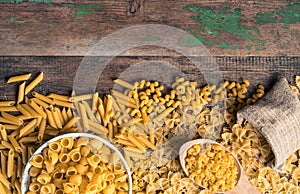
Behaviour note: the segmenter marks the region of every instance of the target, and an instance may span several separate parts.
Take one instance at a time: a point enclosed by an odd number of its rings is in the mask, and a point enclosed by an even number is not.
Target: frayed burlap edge
[[[255,104],[246,107],[237,113],[238,123],[241,123],[245,120],[252,124],[265,138],[269,144],[273,152],[275,157],[274,166],[279,167],[283,164],[289,155],[295,151],[300,148],[300,102],[296,94],[292,92],[286,79],[283,78],[278,81],[270,91],[261,99]]]

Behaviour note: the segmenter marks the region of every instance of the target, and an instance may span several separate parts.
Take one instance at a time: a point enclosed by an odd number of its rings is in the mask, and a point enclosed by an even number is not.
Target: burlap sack
[[[248,106],[243,109],[237,113],[238,122],[241,123],[244,119],[250,122],[255,128],[259,130],[266,139],[270,145],[275,157],[274,167],[279,168],[285,161],[289,155],[295,151],[300,148],[300,103],[297,95],[292,92],[286,79],[280,79],[268,93],[254,105]]]

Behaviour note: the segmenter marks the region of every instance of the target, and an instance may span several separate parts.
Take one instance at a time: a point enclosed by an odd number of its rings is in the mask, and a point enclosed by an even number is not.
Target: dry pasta
[[[17,82],[21,81],[25,81],[29,79],[31,76],[30,72],[29,74],[25,74],[21,75],[13,76],[8,79],[7,83]]]
[[[27,94],[36,86],[43,80],[43,72],[41,72],[33,81],[26,86],[25,91],[25,95]]]
[[[30,171],[37,171],[37,173],[31,173],[31,179],[28,190],[30,192],[53,193],[53,191],[62,189],[64,193],[77,192],[88,192],[96,193],[105,190],[104,193],[108,193],[121,191],[128,192],[128,183],[126,171],[118,161],[118,157],[115,156],[112,162],[106,161],[97,154],[92,151],[89,147],[99,150],[105,147],[100,141],[100,145],[98,140],[86,138],[79,138],[75,139],[71,138],[63,138],[55,142],[51,142],[42,152],[46,155],[40,154],[35,155],[30,162],[32,165]],[[111,188],[112,183],[114,185],[119,184],[119,187]],[[49,167],[51,170],[58,169],[65,169],[58,171],[49,171]],[[57,183],[59,179],[63,181],[62,184]],[[83,150],[88,153],[89,154],[84,154]],[[51,183],[53,179],[56,184]],[[50,158],[49,162],[46,158]],[[119,166],[113,167],[115,164]],[[106,184],[108,180],[110,184]],[[121,180],[120,176],[124,177]],[[44,150],[51,149],[48,151]]]

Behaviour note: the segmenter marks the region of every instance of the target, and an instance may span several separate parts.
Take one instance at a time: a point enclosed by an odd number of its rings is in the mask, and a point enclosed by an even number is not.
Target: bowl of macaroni
[[[55,137],[42,145],[31,157],[25,168],[21,184],[22,194],[44,193],[59,194],[71,194],[82,193],[95,194],[100,192],[104,194],[118,193],[123,194],[132,193],[132,181],[130,169],[124,158],[118,149],[109,142],[98,136],[86,133],[70,133]]]
[[[241,167],[237,159],[226,148],[214,141],[206,139],[199,139],[190,141],[182,145],[179,152],[180,154],[180,162],[185,174],[197,184],[202,187],[210,191],[215,192],[228,192],[234,188],[240,180],[241,174]]]

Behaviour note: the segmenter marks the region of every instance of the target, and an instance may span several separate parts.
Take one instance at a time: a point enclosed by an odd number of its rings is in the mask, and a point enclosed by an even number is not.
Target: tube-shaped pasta
[[[99,163],[100,163],[101,159],[99,155],[95,154],[96,155],[93,155],[87,158],[88,164],[93,167],[96,168]]]
[[[103,194],[108,194],[115,193],[116,187],[115,189],[115,184],[111,184],[109,185],[103,190]]]
[[[32,182],[34,183],[30,183],[29,187],[29,191],[36,192],[40,191],[41,185],[41,184],[37,182]]]
[[[34,167],[31,167],[29,171],[29,175],[32,177],[36,177],[40,174],[41,170],[41,168],[37,168],[33,166]]]
[[[90,166],[86,165],[79,164],[75,166],[76,169],[78,173],[82,175],[86,175],[87,171],[88,172],[89,167]]]
[[[70,168],[69,166],[66,172],[66,175],[70,177],[71,176],[78,173],[77,172],[77,171],[75,167],[74,166],[70,166]]]
[[[47,97],[59,100],[64,101],[68,101],[70,97],[68,96],[58,94],[54,93],[49,93],[51,94],[47,95]]]
[[[89,138],[85,137],[80,137],[76,142],[76,147],[79,147],[84,146],[89,144]]]
[[[96,193],[98,189],[98,184],[91,182],[93,183],[89,183],[87,186],[86,191],[89,193]]]
[[[82,146],[80,152],[82,156],[86,156],[90,153],[90,149],[86,146]]]
[[[78,174],[76,174],[72,175],[69,179],[69,182],[74,185],[79,186],[80,186],[80,185],[82,182],[82,175]]]
[[[31,73],[27,74],[24,74],[10,77],[7,82],[8,83],[16,82],[20,81],[24,81],[28,80],[31,76]]]
[[[59,160],[58,156],[59,158],[58,153],[54,151],[53,151],[50,149],[48,151],[48,158],[53,166],[54,165],[58,162],[58,158]]]
[[[42,184],[44,184],[42,185],[46,184],[50,183],[51,177],[48,175],[50,174],[48,174],[44,172],[45,173],[41,173],[37,178],[37,181]]]
[[[43,110],[43,109],[38,106],[34,100],[30,99],[29,98],[28,103],[38,114],[39,114],[44,118],[46,118],[47,115],[46,114]]]
[[[73,192],[75,189],[75,185],[74,185],[70,183],[63,183],[63,185],[64,193],[68,194]]]
[[[57,142],[50,142],[48,146],[50,150],[51,150],[58,153],[61,151],[61,144],[60,143],[56,141]]]
[[[81,148],[76,148],[72,150],[71,150],[68,155],[69,155],[70,159],[74,162],[79,162],[81,158],[80,149]]]
[[[51,183],[41,186],[40,190],[42,194],[43,193],[49,193],[50,194],[55,193],[56,187],[53,183]]]
[[[63,152],[59,154],[59,161],[62,163],[68,163],[70,160],[70,158],[68,154],[67,153],[63,153]]]
[[[25,95],[27,94],[36,86],[43,80],[43,72],[41,72],[32,82],[28,84],[25,90]]]
[[[31,128],[35,126],[37,121],[38,120],[34,119],[32,120],[23,127],[21,128],[19,133],[19,137],[21,137],[28,132]]]
[[[14,154],[15,156],[14,151],[13,149],[10,149],[8,153],[8,157],[7,168],[7,176],[10,178],[13,174],[15,169],[14,168]]]
[[[121,191],[128,191],[129,189],[128,183],[124,182],[118,182],[120,183],[116,183],[116,188]]]
[[[42,168],[44,160],[44,157],[40,154],[38,154],[34,156],[30,162],[31,165],[37,168]]]
[[[71,137],[67,138],[62,138],[60,142],[61,146],[64,148],[71,149],[73,147],[74,143],[74,139]]]
[[[48,104],[53,105],[55,103],[54,100],[51,99],[46,96],[43,95],[37,92],[32,92],[32,95],[38,99]],[[37,104],[40,104],[38,103],[40,102],[36,101]]]
[[[23,82],[23,83],[19,85],[18,96],[17,100],[17,104],[21,103],[24,99],[25,86],[25,82]]]

